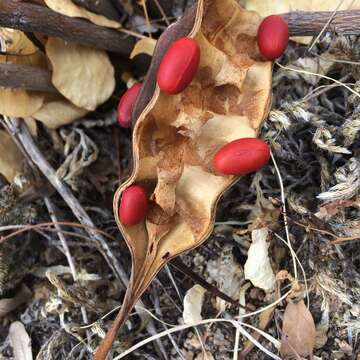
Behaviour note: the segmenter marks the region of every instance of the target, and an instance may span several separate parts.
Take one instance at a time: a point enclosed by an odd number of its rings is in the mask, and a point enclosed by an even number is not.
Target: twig
[[[26,65],[19,65],[11,63],[0,63],[0,85],[3,86],[13,88],[23,88],[29,90],[39,91],[44,92],[55,94],[59,94],[58,90],[55,88],[51,82],[51,74],[48,70],[40,68],[36,66]]]
[[[282,15],[288,23],[290,36],[317,36],[324,28],[333,15],[333,11],[313,12],[296,11],[283,14]],[[338,11],[327,28],[327,31],[346,35],[359,34],[360,22],[360,10],[346,10],[342,11]]]
[[[76,223],[70,222],[66,222],[51,222],[35,224],[21,225],[14,225],[4,226],[0,227],[0,232],[4,231],[13,230],[17,230],[12,233],[6,236],[0,238],[0,243],[8,240],[22,233],[27,231],[41,229],[46,228],[50,226],[57,225],[61,225],[68,226],[85,229],[90,230],[96,232],[105,237],[111,240],[115,241],[116,239],[110,235],[103,231],[95,227]]]
[[[275,157],[274,157],[272,152],[270,152],[271,158],[273,162],[276,174],[277,175],[280,188],[281,199],[282,203],[283,214],[284,226],[286,235],[286,239],[292,258],[294,270],[294,276],[296,280],[298,279],[298,275],[296,259],[296,254],[293,249],[292,247],[288,225],[288,220],[286,208],[286,203],[285,194],[282,177],[278,166]]]
[[[290,218],[288,219],[295,224],[304,228],[308,231],[314,231],[322,234],[331,236],[331,237],[335,239],[330,242],[330,243],[334,245],[342,243],[348,241],[360,240],[360,236],[344,237],[340,237],[329,231],[325,230],[319,229],[309,224],[304,224],[298,221],[297,221]]]
[[[132,49],[134,42],[133,38],[125,37],[118,31],[93,24],[91,22],[77,18],[73,18],[57,13],[46,7],[14,0],[2,0],[0,3],[0,26],[13,28],[28,32],[39,32],[49,36],[57,37],[70,42],[73,42],[118,53],[127,59]]]
[[[102,254],[117,278],[127,287],[129,283],[127,275],[125,271],[111,250],[105,238],[96,231],[93,230],[95,227],[91,219],[68,187],[59,179],[54,170],[45,158],[35,143],[24,122],[17,119],[4,117],[6,127],[12,136],[17,138],[32,160],[65,201],[81,224],[86,225],[86,230],[91,238],[97,245],[99,250]],[[157,344],[157,352],[167,359],[165,350],[160,340]],[[148,321],[147,328],[150,334],[156,333],[156,329],[152,321]],[[147,321],[143,312],[137,309],[140,317],[143,321]],[[144,308],[145,306],[140,300],[134,308]]]
[[[55,229],[58,230],[57,235],[61,243],[63,250],[68,262],[71,272],[74,283],[78,281],[78,277],[74,260],[72,256],[65,237],[61,230],[60,226],[55,224]],[[46,206],[50,217],[53,222],[57,222],[58,221],[55,210],[55,207],[50,198],[46,197],[45,196],[44,201]],[[81,311],[83,322],[88,325],[88,318],[86,310],[84,306],[81,306]],[[87,336],[90,336],[90,332],[87,330]]]
[[[169,26],[170,24],[170,23],[161,4],[160,4],[158,0],[154,0],[156,5],[156,6],[161,14],[162,15],[162,19],[166,22],[166,25]]]
[[[176,269],[190,278],[196,283],[200,285],[214,295],[235,306],[240,307],[251,311],[255,310],[253,308],[248,306],[244,306],[237,301],[233,299],[214,286],[209,283],[197,274],[195,273],[184,264],[183,264],[181,260],[177,258],[175,258],[168,264],[172,265]]]

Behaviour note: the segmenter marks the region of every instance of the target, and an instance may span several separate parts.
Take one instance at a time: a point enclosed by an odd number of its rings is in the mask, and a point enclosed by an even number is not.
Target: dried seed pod
[[[265,58],[269,60],[273,60],[281,56],[287,48],[289,39],[289,32],[287,23],[281,16],[277,15],[272,15],[265,18],[262,22],[258,30],[257,39],[258,44],[260,52]]]
[[[136,100],[139,93],[141,89],[141,83],[136,83],[130,87],[123,95],[119,103],[118,108],[118,121],[121,126],[125,128],[131,128],[132,111]]]
[[[145,191],[141,186],[137,185],[132,185],[123,192],[121,201],[119,209],[119,217],[122,224],[126,226],[132,226],[137,224],[144,220],[146,216],[148,205],[148,197]]]
[[[149,71],[134,107],[133,115],[134,119],[133,142],[134,168],[130,179],[117,190],[114,199],[114,210],[117,223],[130,250],[133,262],[131,279],[123,305],[113,325],[97,351],[95,360],[104,360],[120,327],[136,302],[158,272],[170,259],[203,243],[212,231],[217,203],[221,195],[239,179],[235,176],[224,176],[213,172],[212,161],[215,154],[222,146],[236,139],[256,137],[263,121],[268,114],[271,98],[272,62],[263,61],[256,44],[256,35],[261,19],[256,13],[243,10],[236,0],[199,0],[178,22],[168,28],[158,41]],[[180,94],[170,96],[156,88],[156,77],[162,59],[173,42],[184,37],[195,39],[201,51],[199,68],[191,84]],[[149,210],[145,221],[130,227],[123,225],[118,215],[119,204],[123,192],[134,183],[142,185],[150,196]]]
[[[160,88],[163,92],[170,94],[177,94],[183,91],[191,82],[195,76],[199,66],[200,58],[200,49],[196,41],[191,38],[180,38],[173,43],[167,51],[161,62],[157,76],[157,81]]]
[[[228,175],[244,175],[256,171],[268,163],[270,156],[270,150],[268,145],[260,139],[254,138],[244,138],[242,139],[234,140],[220,149],[216,154],[213,161],[213,167],[217,172]]]

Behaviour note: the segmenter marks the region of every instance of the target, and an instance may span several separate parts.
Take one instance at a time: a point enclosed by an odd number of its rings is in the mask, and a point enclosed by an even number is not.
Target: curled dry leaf
[[[7,181],[11,183],[16,175],[21,169],[21,165],[23,157],[21,152],[13,141],[10,135],[5,131],[0,131],[0,172],[7,180]]]
[[[61,126],[68,124],[81,117],[85,115],[88,111],[84,109],[78,107],[74,105],[70,102],[63,99],[58,99],[60,100],[56,100],[45,102],[44,105],[32,116],[36,119],[40,121],[45,124],[45,126],[51,129],[55,129]]]
[[[282,331],[281,346],[280,351],[283,358],[286,359],[311,356],[315,345],[316,335],[315,323],[311,314],[307,307],[305,305],[303,299],[298,302],[289,302],[286,307],[283,320]]]
[[[248,258],[245,264],[244,269],[245,278],[250,280],[254,286],[258,287],[266,291],[270,291],[275,288],[276,280],[271,265],[268,253],[269,245],[267,241],[268,233],[268,228],[261,228],[263,229],[252,230],[252,242],[248,252]]]
[[[11,345],[13,349],[14,356],[14,360],[33,360],[31,345],[31,340],[24,326],[21,322],[17,321],[11,324],[9,330],[9,337]]]
[[[77,106],[91,111],[96,109],[96,107],[104,102],[110,97],[113,92],[115,87],[114,70],[106,52],[86,47],[80,45],[67,43],[62,40],[50,37],[46,44],[46,53],[51,63],[53,69],[52,78],[52,82],[62,95],[68,99]]]
[[[82,7],[75,4],[70,0],[44,0],[47,6],[54,11],[59,13],[70,17],[74,17],[83,18],[88,20],[97,25],[116,29],[121,27],[121,24],[116,21],[108,19],[104,16],[97,14],[91,12]]]
[[[185,324],[193,324],[198,322],[202,320],[201,312],[204,299],[204,295],[206,290],[199,285],[195,285],[185,293],[184,302],[183,319]]]
[[[201,245],[212,232],[217,202],[222,194],[240,178],[233,176],[222,176],[213,172],[211,165],[213,156],[220,147],[233,140],[246,137],[255,137],[269,109],[271,96],[272,62],[262,62],[256,46],[256,34],[261,19],[256,13],[243,10],[235,0],[211,0],[204,2],[200,0],[178,22],[170,27],[158,41],[149,71],[141,90],[133,111],[134,122],[133,137],[134,170],[129,180],[118,189],[114,198],[114,209],[117,222],[131,252],[133,263],[131,279],[122,309],[95,356],[95,360],[104,359],[120,327],[130,310],[157,273],[171,258]],[[172,96],[160,92],[156,84],[156,74],[165,52],[175,40],[186,36],[194,38],[200,47],[201,55],[199,71],[189,87],[182,93]],[[147,192],[151,200],[146,221],[131,227],[122,225],[117,214],[123,191],[134,183],[141,185]]]

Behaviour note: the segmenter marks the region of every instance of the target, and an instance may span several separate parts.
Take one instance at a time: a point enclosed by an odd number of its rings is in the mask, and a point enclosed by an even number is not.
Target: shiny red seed
[[[118,108],[118,121],[121,126],[125,128],[129,128],[131,127],[132,117],[132,112],[134,104],[141,88],[141,83],[136,83],[126,91],[122,97],[119,103]]]
[[[268,60],[273,60],[281,56],[287,48],[289,39],[289,32],[287,23],[281,16],[277,15],[272,15],[263,19],[259,27],[257,37],[258,46],[261,54]]]
[[[270,150],[268,145],[260,139],[254,138],[243,138],[231,142],[221,148],[216,154],[213,160],[213,168],[219,173],[227,175],[242,175],[253,172],[264,166],[269,161],[270,155]]]
[[[200,49],[196,41],[190,38],[180,38],[171,45],[165,54],[161,62],[157,75],[157,81],[161,91],[170,94],[176,94],[181,92],[191,83],[197,72],[200,60]]]
[[[146,216],[148,207],[148,197],[145,191],[141,186],[137,185],[132,185],[123,192],[119,209],[119,215],[121,223],[124,225],[130,226],[135,225],[143,221]]]

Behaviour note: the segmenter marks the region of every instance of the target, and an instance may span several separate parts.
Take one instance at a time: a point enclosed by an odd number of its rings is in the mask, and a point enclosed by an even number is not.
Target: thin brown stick
[[[340,237],[329,231],[325,230],[319,229],[309,224],[304,224],[295,220],[289,218],[290,221],[295,224],[302,227],[308,231],[312,231],[327,235],[335,239],[330,242],[333,245],[349,241],[360,240],[360,236],[344,237]]]
[[[13,28],[28,32],[39,32],[49,36],[57,37],[70,42],[73,42],[118,53],[127,59],[132,49],[134,42],[132,38],[126,37],[118,31],[99,26],[85,20],[77,18],[73,18],[57,13],[46,7],[14,0],[2,0],[0,3],[0,26]]]
[[[25,232],[32,230],[43,229],[52,226],[58,225],[74,227],[81,228],[87,230],[94,231],[92,232],[97,232],[103,236],[108,238],[111,240],[116,241],[116,239],[107,233],[95,227],[87,225],[70,222],[67,222],[64,221],[60,222],[50,222],[37,224],[31,225],[33,224],[26,225],[6,236],[2,237],[0,237],[0,243],[8,240]],[[4,227],[0,227],[0,232],[3,231]],[[8,226],[5,226],[6,230],[8,229]]]
[[[216,287],[209,283],[204,279],[194,272],[189,268],[179,259],[175,257],[169,264],[182,273],[190,278],[196,283],[200,285],[214,295],[235,306],[243,308],[250,311],[254,311],[254,308],[249,306],[245,306],[241,304],[236,300],[233,299],[229,296],[224,293]]]

